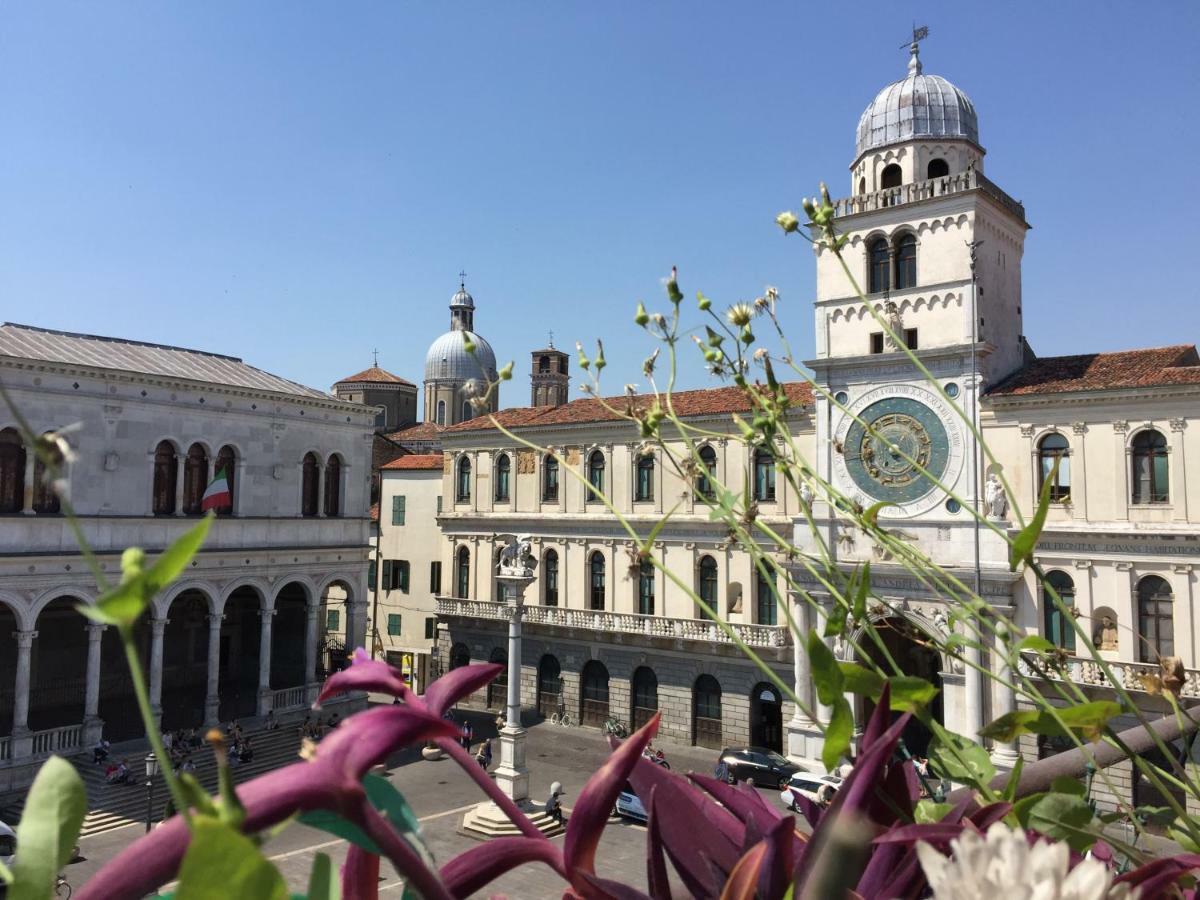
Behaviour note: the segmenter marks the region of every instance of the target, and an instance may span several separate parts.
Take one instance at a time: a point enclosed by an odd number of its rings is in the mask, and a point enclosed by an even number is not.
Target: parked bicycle
[[[56,877],[54,889],[55,896],[63,898],[67,900],[71,897],[72,889],[66,879],[64,874],[60,873]]]
[[[574,724],[565,707],[565,702],[560,694],[556,711],[551,715],[549,720],[552,725],[560,725],[564,727],[570,727]]]
[[[628,735],[628,729],[623,722],[614,717],[609,717],[604,724],[604,732],[620,739],[625,739]]]

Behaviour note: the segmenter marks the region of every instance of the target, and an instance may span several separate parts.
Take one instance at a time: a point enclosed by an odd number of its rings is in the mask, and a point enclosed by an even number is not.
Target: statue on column
[[[995,519],[1004,519],[1007,512],[1007,499],[1005,490],[997,475],[994,471],[988,475],[984,489],[984,500],[987,517]]]
[[[497,537],[505,540],[505,546],[500,553],[498,575],[517,578],[528,578],[532,577],[538,562],[532,551],[532,535],[525,535],[501,535]]]

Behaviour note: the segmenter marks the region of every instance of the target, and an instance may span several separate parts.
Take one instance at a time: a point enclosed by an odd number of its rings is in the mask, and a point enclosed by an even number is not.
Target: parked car
[[[14,830],[1,820],[0,823],[0,862],[6,866],[11,867],[15,855],[16,845],[16,834]]]
[[[792,775],[781,791],[780,798],[788,809],[795,812],[799,811],[796,804],[796,794],[802,795],[814,803],[820,804],[829,801],[840,787],[842,779],[835,775],[821,774],[799,771]]]
[[[618,815],[624,818],[633,819],[644,823],[649,819],[646,810],[630,784],[626,783],[619,794],[615,804],[615,810]]]
[[[800,767],[773,750],[757,747],[727,748],[722,751],[716,768],[730,784],[749,780],[758,786],[781,789],[793,774],[800,771]]]

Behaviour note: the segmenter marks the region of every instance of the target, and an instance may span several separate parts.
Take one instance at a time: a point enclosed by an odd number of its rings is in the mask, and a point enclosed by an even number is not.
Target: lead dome
[[[470,333],[476,348],[473,355],[466,350],[465,339],[468,332],[461,330],[452,330],[437,338],[429,348],[426,359],[424,376],[426,381],[450,381],[465,382],[470,380],[483,381],[496,379],[496,366],[494,353],[488,342],[478,334]]]
[[[951,138],[964,139],[979,145],[977,116],[973,103],[963,91],[941,76],[924,74],[915,42],[912,46],[908,76],[883,88],[862,114],[857,128],[856,157],[869,151],[913,139],[928,138]]]

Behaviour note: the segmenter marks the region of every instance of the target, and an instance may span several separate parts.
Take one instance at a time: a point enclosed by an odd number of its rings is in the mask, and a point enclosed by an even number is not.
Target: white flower
[[[1030,845],[1023,832],[1012,829],[1002,823],[994,823],[984,837],[973,831],[966,831],[951,843],[952,857],[945,856],[928,844],[919,841],[916,848],[919,860],[933,893],[933,900],[1108,900],[1135,900],[1137,893],[1124,885],[1112,886],[1114,873],[1098,860],[1087,858],[1068,872],[1069,852],[1066,843],[1040,840]]]
[[[727,320],[733,325],[737,327],[743,327],[749,324],[755,314],[755,309],[749,304],[743,303],[739,303],[730,307],[726,314]]]

